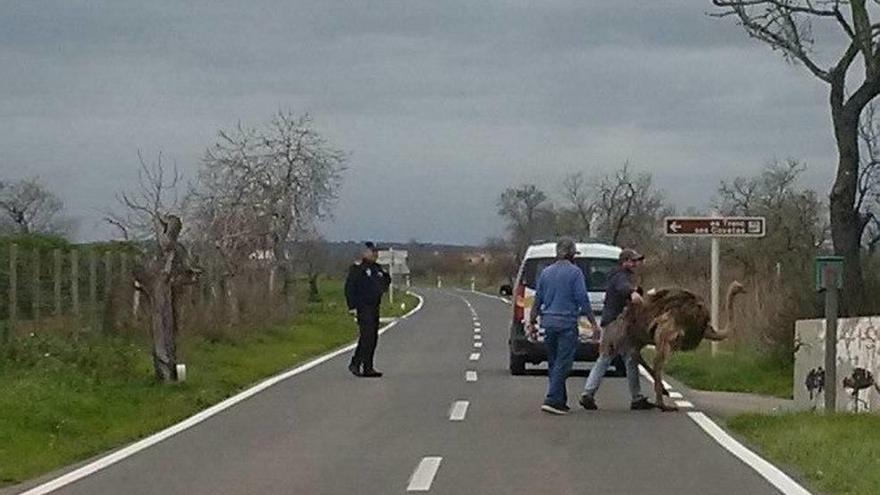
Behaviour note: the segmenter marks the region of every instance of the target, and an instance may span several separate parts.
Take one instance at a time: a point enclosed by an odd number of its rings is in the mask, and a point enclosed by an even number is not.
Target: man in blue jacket
[[[573,364],[578,338],[578,318],[585,315],[595,327],[596,322],[592,311],[584,275],[582,270],[572,262],[577,254],[576,246],[573,240],[564,238],[559,240],[556,247],[557,261],[543,270],[538,278],[535,300],[529,317],[528,332],[534,336],[537,332],[537,318],[541,317],[541,325],[545,331],[545,345],[547,350],[549,383],[547,395],[541,408],[545,412],[562,415],[570,410],[567,404],[566,380]]]

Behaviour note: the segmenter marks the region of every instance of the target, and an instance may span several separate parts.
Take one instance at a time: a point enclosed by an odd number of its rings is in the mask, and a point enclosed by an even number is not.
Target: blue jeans
[[[547,352],[549,385],[545,403],[554,406],[562,406],[567,405],[567,399],[566,380],[571,370],[575,355],[578,338],[578,329],[575,322],[574,326],[561,328],[545,328],[545,344]]]
[[[594,366],[592,368],[585,384],[584,395],[594,397],[608,368],[613,360],[617,356],[610,356],[600,355]],[[627,353],[623,355],[629,390],[631,395],[632,401],[637,401],[644,397],[641,393],[637,353]]]

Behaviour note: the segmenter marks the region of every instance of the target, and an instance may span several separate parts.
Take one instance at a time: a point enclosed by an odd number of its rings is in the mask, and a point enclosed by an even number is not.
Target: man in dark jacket
[[[390,284],[390,277],[376,262],[378,258],[378,248],[371,242],[367,242],[361,260],[355,263],[350,267],[345,286],[346,301],[350,312],[356,315],[359,329],[359,336],[358,343],[348,369],[356,376],[365,377],[381,377],[383,374],[374,369],[374,354],[377,345],[380,313],[380,305],[383,294],[387,291]]]
[[[635,278],[635,272],[644,260],[644,256],[631,249],[623,249],[619,256],[619,266],[608,279],[601,321],[601,326],[605,328],[617,319],[629,303],[642,303],[641,295],[638,291]],[[593,410],[597,408],[594,397],[608,368],[615,356],[600,355],[588,376],[580,403],[586,410]],[[625,364],[629,390],[631,395],[631,409],[636,410],[649,409],[653,407],[641,393],[638,365],[638,353],[628,353],[622,357]]]

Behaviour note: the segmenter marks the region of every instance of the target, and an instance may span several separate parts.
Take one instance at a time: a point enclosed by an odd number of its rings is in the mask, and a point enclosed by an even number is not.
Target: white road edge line
[[[681,393],[674,391],[670,391],[669,393],[669,397],[672,399],[683,399],[683,395]]]
[[[472,291],[460,289],[461,291],[476,294],[493,299],[500,301],[506,304],[511,304],[511,300],[507,298],[502,297],[486,293],[479,291]]]
[[[462,421],[465,419],[469,403],[468,401],[455,401],[452,406],[450,412],[450,421]]]
[[[120,449],[59,477],[20,493],[17,495],[45,495],[86,477],[125,459],[166,439],[182,432],[243,401],[289,378],[307,371],[355,348],[356,344],[352,343],[334,351],[329,352],[295,368],[271,377],[180,422],[145,438]],[[400,321],[413,315],[423,307],[424,298],[416,293],[408,291],[406,292],[419,299],[417,306],[400,318],[386,325],[379,330],[380,335],[392,328]]]
[[[469,370],[470,371],[466,371],[466,373],[465,378],[467,382],[474,382],[478,381],[478,376],[477,371]]]
[[[409,481],[407,491],[411,492],[418,491],[429,491],[442,461],[442,457],[424,457],[419,463]]]
[[[469,359],[472,361],[476,361],[480,359],[480,353],[476,352],[475,353],[471,353]]]
[[[690,412],[686,414],[715,441],[758,473],[781,492],[786,495],[811,495],[809,491],[804,488],[779,469],[738,442],[707,416],[701,412]]]

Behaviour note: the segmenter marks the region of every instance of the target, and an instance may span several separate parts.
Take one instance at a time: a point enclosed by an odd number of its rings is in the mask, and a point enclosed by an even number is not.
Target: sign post
[[[719,328],[720,284],[720,238],[712,236],[711,241],[711,278],[711,307],[710,320],[711,324],[715,329]],[[718,351],[718,341],[711,341],[711,353],[714,357]]]
[[[394,301],[395,277],[401,275],[406,276],[408,282],[410,270],[407,264],[408,255],[408,251],[404,250],[397,250],[390,248],[387,250],[379,250],[377,263],[388,268],[388,272],[390,280],[389,291],[389,301],[392,305]]]
[[[824,358],[825,364],[824,390],[825,408],[826,413],[832,413],[836,411],[836,403],[837,381],[836,375],[837,365],[837,335],[839,304],[838,291],[843,287],[843,276],[844,258],[839,256],[821,256],[816,258],[816,290],[825,292],[825,354]]]
[[[664,221],[666,235],[672,237],[711,237],[711,325],[717,329],[719,325],[720,293],[720,238],[759,238],[766,235],[766,219],[762,217],[667,217]],[[717,354],[717,343],[712,341],[712,355]]]
[[[389,270],[389,279],[390,277],[389,286],[389,302],[393,307],[394,301],[394,268],[395,264],[394,255],[394,248],[389,248],[390,259]]]

